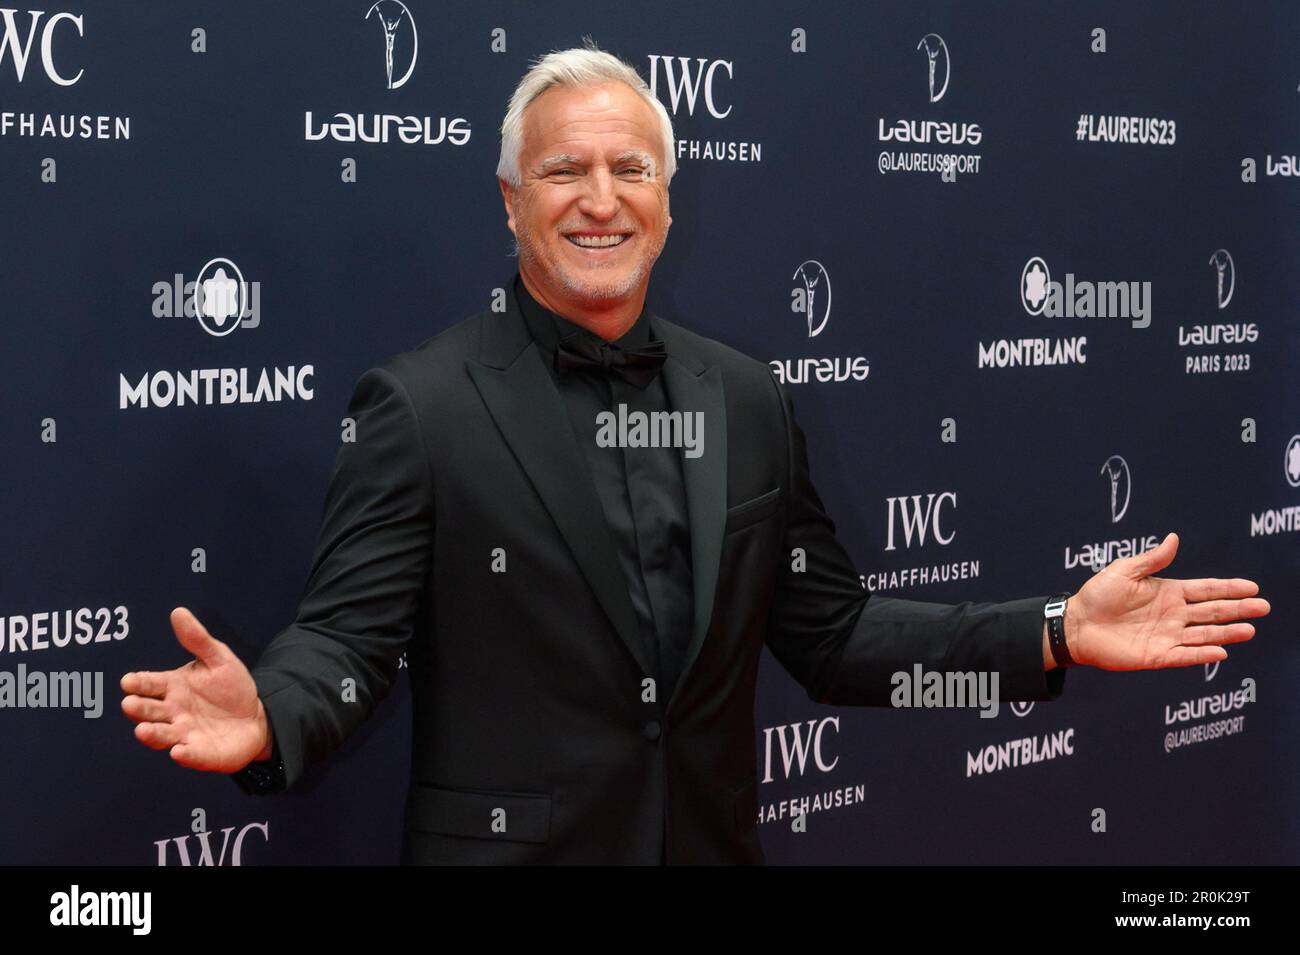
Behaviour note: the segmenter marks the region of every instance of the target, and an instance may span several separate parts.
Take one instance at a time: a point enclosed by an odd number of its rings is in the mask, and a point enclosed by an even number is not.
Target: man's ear
[[[498,177],[498,181],[502,194],[504,204],[507,215],[507,224],[509,229],[514,233],[515,229],[513,206],[513,188],[504,178]]]

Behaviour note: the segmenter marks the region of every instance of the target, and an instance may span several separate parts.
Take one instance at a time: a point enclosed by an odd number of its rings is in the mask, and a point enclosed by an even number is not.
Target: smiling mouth
[[[631,234],[586,235],[570,234],[565,236],[569,243],[584,249],[604,249],[617,247],[631,238]]]

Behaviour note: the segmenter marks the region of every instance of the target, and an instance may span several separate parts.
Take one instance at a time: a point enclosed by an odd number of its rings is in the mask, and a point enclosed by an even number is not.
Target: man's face
[[[668,191],[662,180],[664,160],[655,112],[627,84],[612,82],[584,89],[553,87],[534,100],[526,110],[520,159],[521,185],[513,190],[500,179],[510,227],[517,238],[520,272],[549,300],[545,303],[560,314],[604,308],[644,296],[652,266],[663,248],[670,223]]]

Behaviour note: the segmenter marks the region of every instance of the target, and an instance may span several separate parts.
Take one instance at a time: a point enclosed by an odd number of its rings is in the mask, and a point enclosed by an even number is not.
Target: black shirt
[[[566,404],[573,429],[586,459],[628,583],[629,593],[646,646],[657,665],[657,700],[665,706],[681,674],[693,624],[693,584],[688,514],[679,447],[601,447],[596,440],[598,412],[618,411],[617,404],[626,404],[628,412],[672,411],[662,375],[656,376],[643,391],[616,375],[599,370],[559,373],[553,361],[557,341],[572,334],[599,343],[604,339],[537,303],[516,274],[514,289],[521,313]],[[610,345],[631,348],[655,339],[645,307],[633,325]]]

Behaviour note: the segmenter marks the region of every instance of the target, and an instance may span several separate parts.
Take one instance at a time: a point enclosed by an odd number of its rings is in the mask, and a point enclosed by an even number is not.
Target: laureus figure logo
[[[928,33],[918,43],[917,50],[925,49],[928,61],[928,85],[930,102],[938,102],[946,92],[950,77],[950,60],[945,41],[935,33]],[[936,92],[937,75],[942,75],[942,83]]]
[[[823,265],[815,260],[807,260],[798,266],[793,277],[801,281],[804,288],[794,290],[796,300],[794,311],[804,311],[808,330],[808,337],[815,337],[823,330],[829,318],[831,305],[831,290],[829,276]],[[818,319],[819,299],[825,303]]]
[[[401,0],[377,0],[367,12],[364,19],[368,19],[375,13],[384,33],[385,43],[385,59],[388,90],[397,89],[404,85],[412,74],[418,54],[418,36],[413,18],[409,10]],[[411,38],[411,53],[409,63],[404,74],[394,81],[394,63],[395,43],[403,18],[410,24]]]
[[[1235,266],[1229,252],[1224,249],[1217,249],[1208,262],[1215,267],[1217,280],[1217,303],[1220,310],[1225,309],[1231,300],[1235,287]]]
[[[1131,496],[1131,478],[1129,467],[1124,459],[1118,455],[1113,455],[1106,460],[1100,473],[1108,474],[1110,481],[1110,499],[1112,523],[1117,523],[1125,515]],[[1124,487],[1124,497],[1123,504],[1119,505],[1119,486],[1122,480]]]

